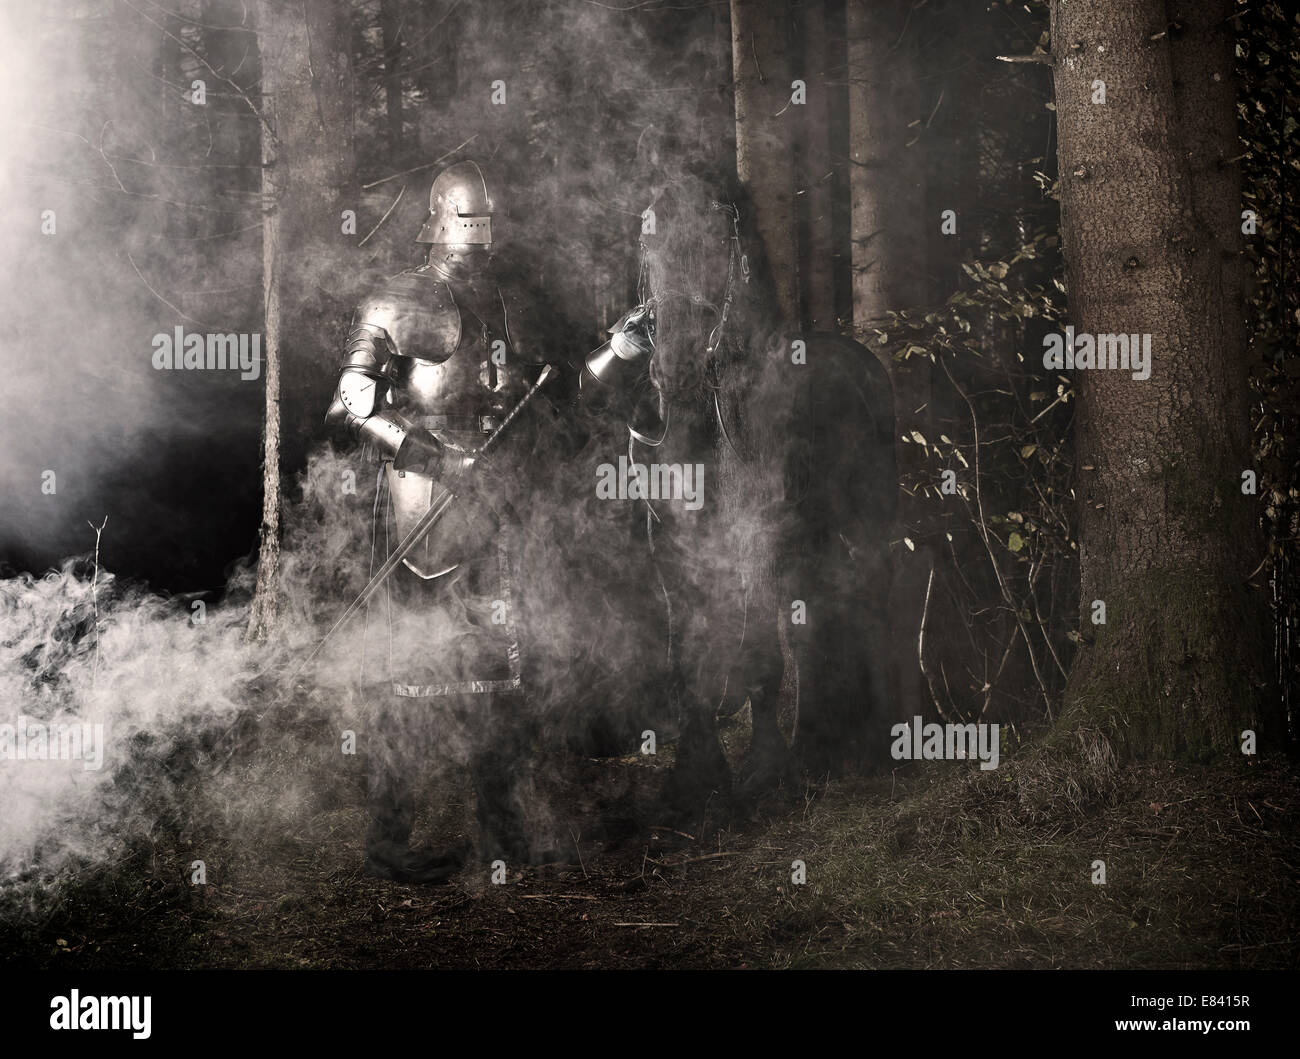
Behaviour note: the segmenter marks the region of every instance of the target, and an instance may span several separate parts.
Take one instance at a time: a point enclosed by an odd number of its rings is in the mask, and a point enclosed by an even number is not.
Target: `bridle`
[[[729,240],[728,271],[723,303],[718,322],[711,334],[705,350],[706,356],[712,358],[722,341],[735,293],[735,274],[738,266],[745,284],[749,284],[750,270],[747,255],[743,252],[739,230],[739,209],[732,203],[714,201],[710,204],[713,209],[726,212],[730,217],[732,233]]]
[[[717,313],[717,321],[707,339],[704,352],[707,364],[715,365],[711,372],[717,374],[715,356],[726,335],[726,328],[737,290],[737,273],[747,286],[750,279],[750,268],[747,254],[743,250],[739,229],[739,209],[731,202],[711,201],[711,209],[726,213],[730,221],[731,233],[727,236],[728,248],[727,279],[720,308],[706,301],[697,294],[674,293],[697,304],[707,305]],[[637,287],[639,303],[647,306],[653,311],[664,298],[663,294],[655,295],[650,291],[647,259],[650,252],[642,242]]]

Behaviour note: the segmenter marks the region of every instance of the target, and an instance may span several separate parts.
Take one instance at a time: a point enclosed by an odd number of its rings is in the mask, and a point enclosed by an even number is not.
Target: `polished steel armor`
[[[501,204],[489,190],[487,181],[480,167],[471,160],[448,167],[436,178],[430,189],[429,216],[417,238],[417,242],[466,246],[483,246],[492,244],[492,214],[501,212]]]
[[[384,461],[398,534],[404,536],[442,491],[439,477],[472,463],[477,448],[527,391],[544,361],[540,350],[527,340],[531,331],[522,299],[506,293],[495,283],[490,262],[492,196],[477,164],[460,163],[439,174],[432,187],[430,217],[418,239],[432,244],[429,263],[391,278],[362,300],[355,313],[327,421],[376,447]],[[422,579],[433,579],[456,567],[455,557],[440,551],[433,534],[403,562]],[[438,535],[445,540],[473,533],[471,511],[456,511]]]
[[[404,455],[414,440],[430,434],[451,459],[467,460],[524,394],[541,365],[520,335],[525,331],[519,306],[501,292],[486,270],[451,279],[429,265],[393,277],[361,303],[354,319],[335,397],[328,418],[376,447],[384,458],[399,536],[406,534],[437,496],[437,469],[408,467]],[[424,579],[438,577],[457,564],[437,557],[436,538],[432,536],[404,563]],[[441,536],[454,537],[457,530],[449,525]]]
[[[430,214],[417,240],[431,244],[427,264],[390,278],[361,301],[354,316],[327,421],[376,448],[384,462],[399,538],[407,533],[440,495],[446,479],[473,464],[478,447],[525,394],[549,356],[536,340],[537,324],[529,319],[526,299],[498,286],[491,268],[492,216],[502,206],[476,163],[466,161],[449,167],[434,180],[430,195]],[[665,429],[659,395],[649,386],[647,369],[655,348],[653,307],[642,305],[629,312],[611,331],[611,340],[587,357],[581,376],[585,402],[598,406],[614,402],[628,416],[632,436],[655,445]],[[419,577],[429,581],[457,568],[458,556],[444,547],[447,541],[482,539],[486,547],[491,534],[483,525],[483,511],[459,502],[443,523],[402,562]]]
[[[619,402],[628,419],[628,429],[633,439],[654,447],[661,443],[667,428],[666,410],[661,395],[649,377],[649,366],[655,350],[655,318],[653,305],[642,303],[623,315],[609,331],[610,339],[586,356],[580,378],[585,400],[597,402]]]

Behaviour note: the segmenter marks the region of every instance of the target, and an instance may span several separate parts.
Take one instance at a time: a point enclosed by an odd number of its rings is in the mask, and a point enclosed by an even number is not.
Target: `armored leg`
[[[529,863],[531,851],[519,787],[524,764],[530,759],[531,726],[524,714],[522,697],[517,695],[496,694],[482,697],[476,708],[483,712],[475,735],[470,764],[483,859],[490,861],[500,859],[515,865]]]
[[[700,810],[714,793],[728,797],[731,789],[731,774],[719,740],[714,711],[722,682],[718,660],[710,649],[717,632],[709,624],[716,616],[702,587],[708,580],[698,561],[684,550],[672,534],[663,534],[656,539],[655,563],[671,614],[672,635],[670,639],[670,696],[680,724],[676,762],[666,781],[661,795],[672,813],[686,815]]]
[[[465,852],[462,847],[447,851],[411,850],[409,846],[415,811],[414,787],[423,753],[427,748],[427,730],[421,725],[401,723],[402,713],[392,708],[381,711],[371,739],[367,795],[370,819],[365,838],[366,850],[365,873],[379,877],[405,883],[438,883],[447,881],[464,864]]]

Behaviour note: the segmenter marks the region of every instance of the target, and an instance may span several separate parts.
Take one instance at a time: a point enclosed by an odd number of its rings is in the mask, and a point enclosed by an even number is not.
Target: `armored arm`
[[[580,394],[583,407],[592,413],[616,415],[625,419],[633,436],[648,444],[657,445],[663,438],[663,411],[658,391],[649,377],[649,366],[655,350],[655,321],[652,306],[639,305],[623,316],[610,331],[610,339],[585,357],[580,376]]]
[[[390,387],[384,369],[391,355],[389,337],[382,327],[366,321],[360,312],[349,334],[334,398],[326,414],[326,423],[332,429],[372,445],[399,470],[416,469],[436,476],[441,466],[444,448],[428,430],[413,424],[398,412],[381,407]]]

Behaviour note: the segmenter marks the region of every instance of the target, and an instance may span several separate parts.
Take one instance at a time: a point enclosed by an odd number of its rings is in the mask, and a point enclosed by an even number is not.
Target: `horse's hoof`
[[[670,817],[680,820],[697,815],[714,799],[729,801],[731,796],[732,782],[730,771],[724,763],[721,769],[711,769],[706,771],[692,770],[679,763],[670,770],[661,789],[659,801]]]
[[[739,794],[747,800],[774,793],[782,789],[794,789],[799,785],[800,771],[795,755],[779,736],[764,737],[763,733],[758,733],[740,765],[737,789]]]
[[[465,865],[467,851],[462,845],[447,851],[396,849],[390,842],[369,850],[363,866],[363,873],[369,876],[406,884],[444,884]]]

